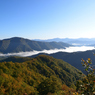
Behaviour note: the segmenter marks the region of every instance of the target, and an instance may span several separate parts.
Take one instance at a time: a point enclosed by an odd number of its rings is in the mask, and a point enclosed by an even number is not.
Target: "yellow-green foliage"
[[[90,65],[92,64],[92,62],[90,58],[89,57],[86,61],[82,59],[82,64],[84,67],[86,72],[86,76],[81,80],[77,81],[77,86],[76,84],[77,88],[76,90],[80,93],[86,95],[93,95],[93,94],[95,91],[95,71],[94,66]],[[80,72],[80,74],[81,74],[81,73]]]
[[[80,79],[77,72],[79,71],[67,63],[61,60],[54,59],[53,57],[45,56],[46,55],[42,55],[37,57],[24,62],[21,62],[21,60],[19,59],[20,62],[2,62],[0,64],[0,95],[23,95],[23,93],[27,93],[29,95],[47,95],[49,93],[56,93],[60,92],[61,94],[60,89],[62,92],[62,85],[63,83],[69,86],[73,86],[74,88],[74,84],[76,81],[76,79]],[[41,94],[42,93],[44,94]]]

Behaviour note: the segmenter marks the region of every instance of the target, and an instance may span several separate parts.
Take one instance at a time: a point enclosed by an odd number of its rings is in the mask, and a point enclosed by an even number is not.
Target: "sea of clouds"
[[[95,47],[83,46],[79,47],[68,47],[65,49],[53,49],[49,50],[37,51],[33,50],[35,51],[22,52],[16,53],[10,53],[4,54],[0,53],[0,56],[18,56],[25,57],[35,55],[41,53],[45,53],[50,54],[58,52],[69,52],[69,53],[83,51],[91,50],[95,49]]]

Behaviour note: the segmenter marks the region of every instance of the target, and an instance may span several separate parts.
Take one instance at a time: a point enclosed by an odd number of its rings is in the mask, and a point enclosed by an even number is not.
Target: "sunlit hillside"
[[[23,59],[19,57],[13,57],[12,56],[11,61],[8,62],[8,59],[7,59],[0,63],[0,87],[1,87],[0,91],[0,95],[15,95],[20,94],[18,95],[23,95],[23,93],[27,93],[29,95],[47,95],[49,93],[56,93],[60,92],[65,93],[64,89],[63,91],[64,85],[67,85],[68,87],[66,88],[71,89],[69,87],[73,88],[72,89],[71,91],[75,91],[74,90],[72,90],[76,88],[75,83],[76,85],[76,80],[80,79],[80,75],[78,74],[79,70],[67,63],[61,60],[56,59],[52,57],[43,55],[41,55],[35,58],[30,59],[24,58]],[[26,61],[25,62],[24,60],[28,60]],[[21,62],[22,59],[23,60],[23,63],[22,60]],[[42,93],[44,94],[41,94]]]

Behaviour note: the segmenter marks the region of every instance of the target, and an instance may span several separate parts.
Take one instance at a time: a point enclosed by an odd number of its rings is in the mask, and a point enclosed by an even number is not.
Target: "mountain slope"
[[[81,63],[81,59],[83,58],[84,60],[88,60],[86,59],[91,58],[93,65],[95,65],[95,56],[92,54],[95,53],[95,50],[91,50],[89,51],[81,52],[77,52],[71,53],[61,52],[53,54],[48,55],[51,56],[55,57],[53,58],[61,59],[67,62],[76,68],[80,70],[85,73],[84,69]]]
[[[27,39],[16,37],[8,39],[0,40],[0,52],[3,53],[19,52],[24,51],[22,52],[29,51],[38,50],[38,51],[46,49],[48,50],[51,49],[59,48],[57,49],[62,48],[64,48],[70,46],[69,44],[61,42],[46,42],[32,41]]]
[[[12,57],[2,58],[0,61],[1,62],[11,62],[9,61],[15,62],[19,62],[19,63],[27,61],[32,59],[33,58],[26,57],[22,57],[14,56],[10,56]]]
[[[67,62],[76,68],[80,70],[85,73],[84,69],[81,63],[81,59],[83,58],[84,60],[88,60],[86,59],[91,58],[93,65],[95,65],[95,56],[94,57],[93,52],[95,54],[95,50],[88,50],[90,51],[78,52],[71,53],[63,52],[59,52],[51,54],[45,54],[43,55],[48,55],[58,59],[62,59],[63,61]],[[35,57],[41,54],[38,54],[30,57]]]
[[[56,59],[52,57],[44,55],[40,55],[40,56],[31,59],[31,58],[28,59],[26,58],[27,61],[23,61],[25,60],[25,58],[21,58],[22,62],[20,61],[20,57],[16,57],[12,58],[12,60],[8,62],[8,58],[7,59],[7,63],[5,59],[4,62],[0,62],[0,87],[2,87],[2,89],[0,89],[0,94],[8,93],[16,95],[24,95],[21,93],[28,93],[28,95],[39,95],[39,90],[37,90],[37,87],[38,89],[40,84],[47,81],[47,85],[45,84],[41,84],[43,85],[42,87],[49,85],[48,82],[52,81],[51,82],[55,81],[56,83],[57,84],[52,84],[51,89],[53,85],[55,87],[57,87],[60,83],[60,88],[62,84],[63,83],[69,86],[69,87],[74,86],[74,85],[79,78],[80,78],[79,73],[78,75],[79,70],[69,64],[68,63],[61,60]],[[11,57],[9,58],[10,60],[11,58]],[[48,90],[47,87],[46,89]],[[57,90],[59,89],[58,87]],[[39,87],[41,88],[41,86]],[[44,95],[46,95],[45,93]],[[53,81],[52,80],[53,78]],[[43,89],[44,91],[44,88]],[[62,91],[62,88],[61,89]]]

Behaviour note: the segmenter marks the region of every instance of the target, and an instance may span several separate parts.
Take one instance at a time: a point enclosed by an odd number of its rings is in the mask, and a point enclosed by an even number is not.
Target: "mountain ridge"
[[[3,93],[3,95],[9,93],[12,95],[22,95],[22,93],[27,93],[29,95],[48,95],[46,94],[40,94],[39,92],[43,90],[43,91],[46,90],[49,94],[48,88],[51,89],[56,90],[58,92],[60,89],[62,92],[62,86],[63,84],[68,86],[71,87],[75,87],[75,84],[78,79],[80,79],[80,76],[78,72],[80,72],[79,70],[72,66],[68,63],[59,59],[56,59],[52,57],[44,55],[40,55],[34,58],[29,58],[15,57],[11,57],[6,59],[2,62],[0,62],[0,78],[1,86],[0,84],[1,89],[0,91],[0,95]],[[57,89],[55,88],[56,86],[57,88]],[[53,93],[52,90],[51,92]],[[64,94],[59,94],[62,95]],[[55,84],[54,82],[55,80]],[[53,95],[55,95],[54,93]],[[46,83],[43,83],[44,82]],[[41,85],[43,86],[40,86]]]
[[[84,45],[87,46],[92,45],[92,47],[94,43],[95,44],[95,38],[55,38],[51,39],[44,40],[38,39],[33,39],[36,41],[40,41],[49,42],[53,41],[60,42],[64,42],[69,44],[73,44],[71,45],[76,44],[76,46],[80,46]],[[94,45],[94,46],[95,46],[95,45]]]
[[[76,68],[80,70],[84,73],[85,73],[84,69],[81,63],[81,59],[83,58],[84,60],[88,60],[86,59],[91,58],[93,65],[95,65],[94,61],[95,63],[95,55],[94,57],[95,50],[87,50],[89,51],[77,52],[70,53],[66,52],[59,52],[51,54],[45,54],[44,52],[44,56],[45,55],[51,56],[57,59],[61,59],[66,62],[70,64]],[[29,57],[35,57],[42,54],[40,54],[39,52],[39,54],[31,56]]]
[[[46,49],[46,50],[53,49],[58,48],[56,49],[64,48],[72,45],[66,43],[60,42],[46,42],[36,41],[32,40],[32,41],[28,39],[26,39],[19,37],[12,37],[14,38],[3,39],[5,40],[0,40],[0,52],[2,53],[6,53],[19,52],[23,51],[23,52],[27,51],[31,51],[35,50],[40,51]]]

